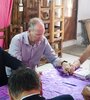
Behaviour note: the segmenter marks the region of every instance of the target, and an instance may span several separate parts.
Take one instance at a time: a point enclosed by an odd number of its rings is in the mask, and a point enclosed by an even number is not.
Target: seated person
[[[8,80],[5,69],[5,66],[7,66],[13,69],[14,70],[16,70],[19,66],[23,66],[22,62],[13,57],[5,51],[0,47],[0,86],[6,85]]]
[[[45,31],[45,29],[43,21],[39,18],[34,18],[30,19],[30,20],[28,24],[28,31],[23,32],[14,36],[11,41],[9,51],[10,54],[23,62],[29,67],[33,67],[30,69],[35,69],[35,65],[36,66],[39,64],[40,60],[43,55],[47,58],[48,62],[52,63],[55,67],[57,66],[61,66],[63,67],[63,71],[66,73],[68,73],[70,69],[70,66],[68,62],[64,60],[57,56],[57,55],[54,50],[49,43],[47,39],[44,35]]]
[[[86,85],[88,86],[85,86],[82,92],[82,94],[85,100],[90,100],[90,85]]]
[[[40,83],[41,83],[39,79],[39,77],[35,71],[28,68],[22,68],[21,70],[21,68],[13,72],[9,78],[8,85],[10,97],[10,100],[46,100],[45,98],[40,95],[41,87]],[[74,100],[72,96],[68,95],[63,95],[61,96],[59,96],[48,100]]]

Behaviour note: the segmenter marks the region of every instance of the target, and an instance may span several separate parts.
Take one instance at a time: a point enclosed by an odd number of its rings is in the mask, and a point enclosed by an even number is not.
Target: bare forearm
[[[70,72],[72,73],[78,68],[79,68],[82,63],[84,63],[84,61],[86,61],[90,55],[90,44],[85,50],[80,57],[80,58],[73,62],[74,63],[70,66],[72,66]]]
[[[87,60],[90,55],[90,44],[83,53],[79,59],[81,64],[86,60]]]

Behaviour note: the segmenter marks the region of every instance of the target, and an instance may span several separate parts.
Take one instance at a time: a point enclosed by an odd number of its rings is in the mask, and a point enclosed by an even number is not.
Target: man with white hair
[[[10,46],[9,51],[10,54],[23,62],[28,66],[30,66],[32,67],[29,68],[34,69],[34,67],[31,66],[34,66],[38,65],[42,56],[44,55],[50,63],[52,63],[55,67],[58,66],[62,66],[63,69],[65,73],[68,73],[70,69],[70,66],[68,62],[58,57],[55,53],[55,52],[50,45],[46,37],[44,36],[45,30],[44,24],[42,20],[38,18],[32,18],[29,23],[28,26],[28,31],[21,33],[17,35],[12,38]]]

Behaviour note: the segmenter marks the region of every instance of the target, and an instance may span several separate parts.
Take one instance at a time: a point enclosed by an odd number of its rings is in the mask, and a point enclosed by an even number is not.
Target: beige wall
[[[78,0],[78,17],[77,21],[79,20],[86,19],[90,18],[90,0]],[[81,24],[78,22],[77,23],[77,43],[81,43],[83,38],[81,36]]]

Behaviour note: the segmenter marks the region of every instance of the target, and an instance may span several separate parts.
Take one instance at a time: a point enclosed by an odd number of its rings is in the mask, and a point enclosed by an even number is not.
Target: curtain
[[[7,28],[10,24],[11,14],[12,8],[13,0],[0,0],[0,29],[2,29]],[[2,48],[3,44],[3,39],[0,39],[0,45]],[[2,32],[0,32],[0,36],[3,36],[5,34]]]

